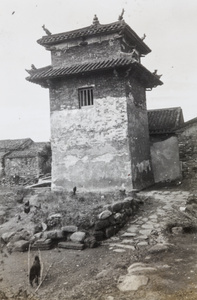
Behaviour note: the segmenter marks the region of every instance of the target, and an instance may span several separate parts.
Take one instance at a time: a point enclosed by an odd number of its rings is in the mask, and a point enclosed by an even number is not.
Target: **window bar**
[[[93,105],[93,89],[90,90],[91,96],[91,105]]]
[[[90,91],[92,90],[88,90],[88,105],[91,105],[90,99],[91,101],[90,96]]]

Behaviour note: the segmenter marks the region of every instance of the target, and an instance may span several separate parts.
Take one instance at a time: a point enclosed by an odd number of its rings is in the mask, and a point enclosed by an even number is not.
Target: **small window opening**
[[[89,88],[82,88],[78,89],[78,94],[79,104],[79,108],[83,107],[84,106],[90,106],[94,104],[93,97],[93,88],[91,87],[87,87]]]

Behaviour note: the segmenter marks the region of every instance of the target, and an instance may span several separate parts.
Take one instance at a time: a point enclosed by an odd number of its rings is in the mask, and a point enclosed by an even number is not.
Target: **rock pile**
[[[6,244],[10,251],[27,251],[30,244],[31,249],[50,250],[53,246],[57,246],[61,248],[74,249],[82,250],[86,247],[92,248],[98,246],[102,240],[109,238],[116,234],[127,222],[131,216],[135,214],[139,206],[143,201],[139,199],[131,197],[128,197],[123,200],[106,205],[100,208],[100,212],[98,211],[96,216],[92,220],[92,213],[89,212],[89,219],[91,219],[91,226],[86,230],[80,229],[84,227],[72,225],[62,226],[63,220],[61,213],[53,213],[47,218],[45,223],[40,220],[40,223],[35,225],[31,232],[22,228],[21,228],[15,232],[6,232],[1,237],[2,241]],[[34,212],[32,208],[32,215]]]
[[[94,236],[97,241],[102,240],[106,238],[109,238],[116,234],[127,222],[132,215],[134,215],[137,210],[139,206],[139,205],[143,203],[143,201],[138,199],[134,199],[133,197],[127,197],[122,201],[116,202],[111,205],[106,205],[103,210],[98,216],[94,226],[93,236]]]

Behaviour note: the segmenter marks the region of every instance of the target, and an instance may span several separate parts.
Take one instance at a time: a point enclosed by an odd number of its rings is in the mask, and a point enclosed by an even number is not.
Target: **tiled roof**
[[[152,51],[149,48],[137,34],[123,21],[118,21],[113,23],[107,24],[99,24],[93,25],[75,30],[70,31],[57,34],[53,34],[49,35],[43,37],[37,41],[40,45],[47,46],[48,46],[61,43],[71,39],[84,38],[86,37],[106,34],[117,33],[122,34],[123,32],[128,35],[131,40],[139,47],[142,54],[146,54]]]
[[[160,109],[148,110],[148,116],[149,130],[150,134],[152,134],[173,133],[180,125],[184,123],[183,117],[182,110],[179,106],[174,108],[168,108]]]
[[[6,140],[0,140],[0,151],[5,152],[11,151],[19,149],[21,150],[24,149],[32,143],[34,142],[29,138],[25,139],[18,139],[10,140],[12,139]]]
[[[130,59],[124,58],[114,58],[116,59],[111,59],[85,63],[81,64],[78,64],[62,68],[53,68],[49,66],[45,68],[34,70],[30,72],[32,75],[26,78],[28,81],[40,84],[40,82],[49,79],[74,75],[85,73],[92,72],[102,71],[111,69],[118,68],[128,67],[131,71],[135,71],[136,76],[140,77],[142,81],[144,81],[147,86],[151,88],[155,86],[163,84],[156,75],[147,70],[144,66],[137,62]]]
[[[34,157],[38,156],[38,152],[36,150],[30,149],[26,149],[28,150],[18,151],[13,151],[8,155],[6,155],[6,158],[21,158],[30,157]]]
[[[22,150],[16,150],[11,152],[11,153],[5,156],[8,158],[15,158],[32,157],[37,157],[39,152],[42,151],[45,145],[50,144],[46,142],[40,142],[38,143],[34,143],[28,148],[21,151]]]

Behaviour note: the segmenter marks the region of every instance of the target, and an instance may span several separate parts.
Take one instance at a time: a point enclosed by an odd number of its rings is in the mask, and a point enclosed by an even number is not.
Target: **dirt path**
[[[120,231],[118,235],[104,242],[100,247],[92,249],[87,249],[80,251],[57,249],[41,252],[42,260],[44,267],[43,276],[53,261],[53,266],[50,270],[45,280],[37,293],[28,285],[28,253],[12,253],[11,255],[4,250],[1,253],[0,286],[0,290],[4,292],[9,300],[14,294],[16,299],[36,299],[49,300],[53,299],[112,300],[129,300],[133,299],[138,300],[142,299],[147,300],[160,300],[167,299],[171,300],[186,299],[192,300],[197,299],[197,237],[195,233],[174,235],[170,233],[163,233],[166,224],[185,203],[188,193],[181,191],[152,191],[146,192],[147,200],[141,207],[137,215],[124,229]],[[147,266],[155,269],[152,271],[142,270],[135,274],[146,276],[148,280],[147,284],[140,287],[135,291],[122,291],[117,287],[120,281],[120,277],[128,274],[127,268],[137,262],[143,263]],[[170,245],[165,251],[150,252],[151,247],[161,242]],[[36,252],[31,251],[31,262]],[[1,292],[0,299],[6,299],[5,295]],[[150,232],[157,233],[156,236]],[[129,237],[128,233],[133,233]]]

